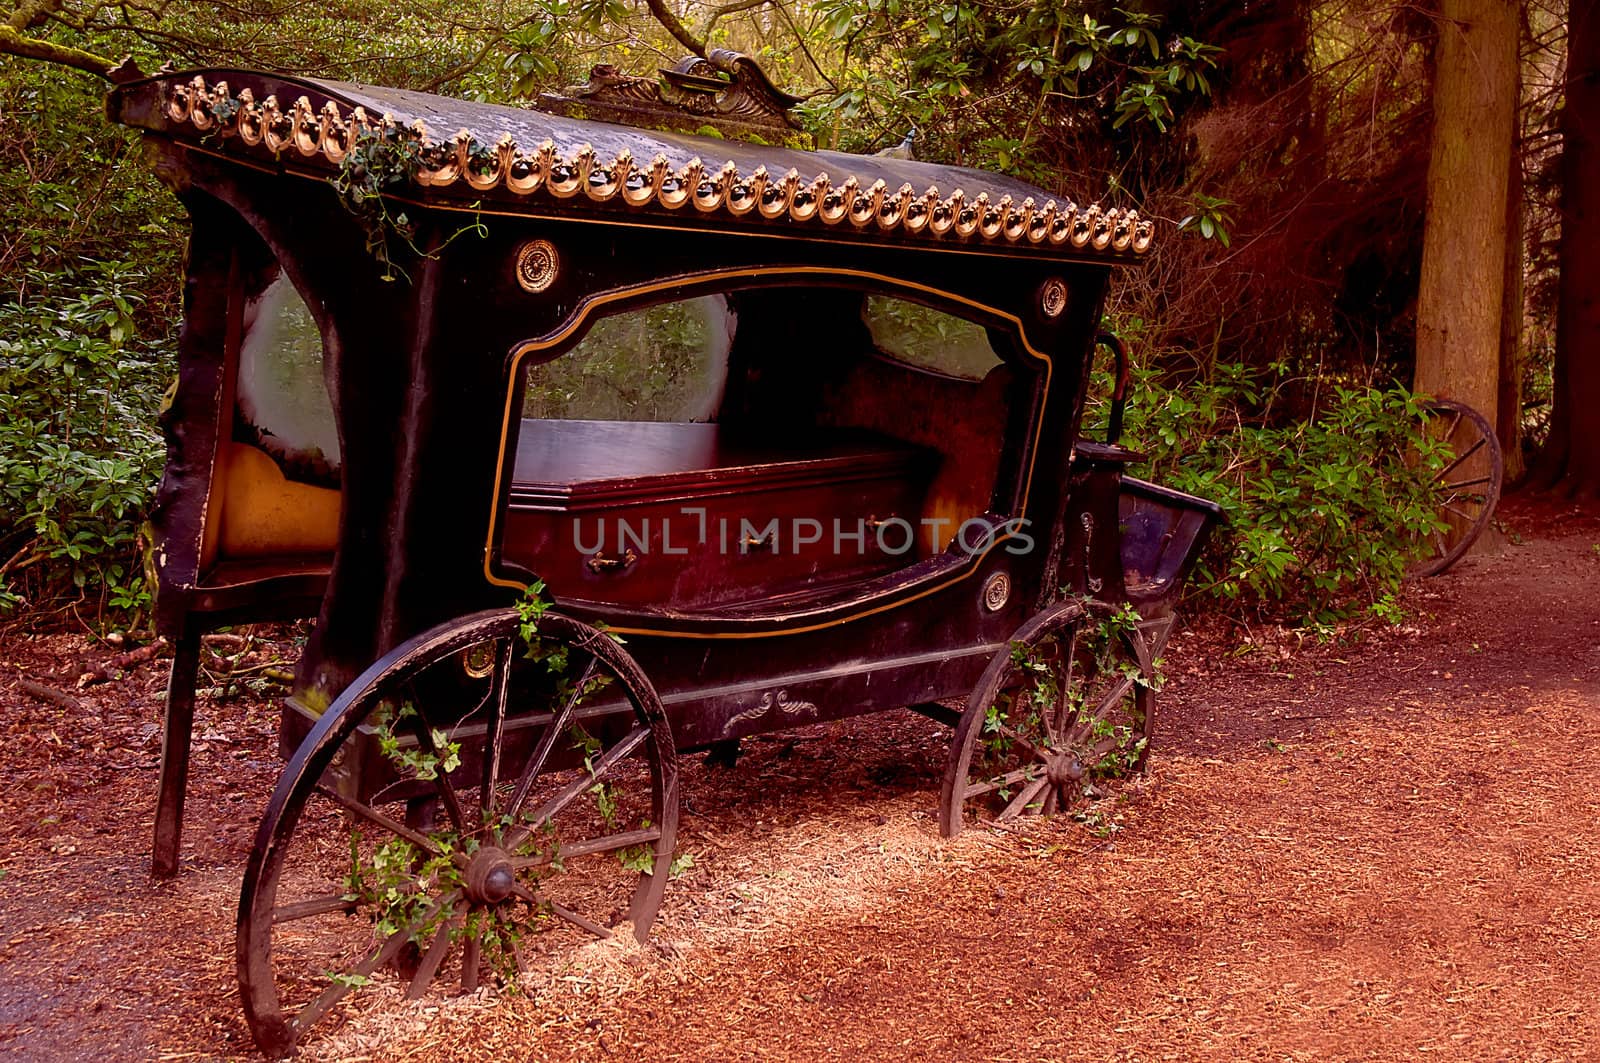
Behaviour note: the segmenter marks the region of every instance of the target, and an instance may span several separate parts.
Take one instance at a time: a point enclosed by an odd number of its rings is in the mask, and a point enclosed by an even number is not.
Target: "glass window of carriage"
[[[880,295],[870,295],[863,301],[862,316],[877,351],[883,356],[922,371],[973,382],[983,381],[1003,361],[996,352],[985,327],[972,321],[904,299]]]
[[[323,372],[324,348],[321,332],[306,303],[275,261],[268,259],[242,271],[242,334],[239,346],[233,435],[236,441],[266,451],[289,480],[331,487],[339,486],[340,448],[334,415]]]
[[[736,316],[725,295],[711,295],[630,310],[597,319],[578,342],[558,358],[529,367],[523,405],[523,417],[556,420],[704,422],[715,420],[724,395],[729,357],[736,329]]]
[[[238,244],[238,266],[228,300],[240,326],[226,353],[233,371],[228,438],[218,441],[200,558],[203,567],[231,561],[325,557],[335,549],[340,508],[341,442],[324,376],[324,344],[318,321],[266,246],[247,240]]]
[[[971,321],[898,298],[869,294],[848,286],[766,284],[690,299],[622,309],[596,317],[573,345],[526,368],[513,482],[525,496],[531,485],[627,479],[735,464],[828,460],[852,453],[880,462],[919,451],[920,506],[904,515],[916,529],[917,548],[906,561],[945,551],[952,530],[1015,496],[1015,469],[1001,460],[1018,428],[1014,372],[995,349],[1010,350],[1004,335]]]

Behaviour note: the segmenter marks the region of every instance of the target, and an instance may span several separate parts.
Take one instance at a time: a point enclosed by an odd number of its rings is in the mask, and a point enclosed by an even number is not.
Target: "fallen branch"
[[[253,665],[234,669],[223,676],[213,678],[226,679],[235,679],[244,678],[256,675],[263,675],[268,678],[283,681],[282,676],[289,676],[292,680],[292,673],[287,672],[283,667],[284,662],[277,660],[272,660]]]
[[[27,542],[10,557],[0,568],[0,576],[16,569],[25,568],[41,560],[46,556],[43,550],[34,550],[39,538],[35,537]]]
[[[72,711],[86,711],[83,703],[68,693],[52,686],[30,680],[22,679],[18,688],[38,699]]]
[[[159,637],[150,643],[128,652],[114,656],[79,676],[77,684],[80,688],[96,683],[119,678],[139,665],[157,657],[168,645],[165,637]]]

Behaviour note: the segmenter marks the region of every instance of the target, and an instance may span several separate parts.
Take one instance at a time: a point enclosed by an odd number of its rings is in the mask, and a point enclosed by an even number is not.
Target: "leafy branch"
[[[13,55],[22,58],[64,66],[92,74],[109,81],[111,71],[116,64],[111,60],[85,50],[26,35],[15,26],[15,15],[12,22],[0,26],[0,53]]]

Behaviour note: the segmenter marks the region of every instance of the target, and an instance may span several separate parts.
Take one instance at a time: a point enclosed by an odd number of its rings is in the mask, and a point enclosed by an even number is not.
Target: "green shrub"
[[[1192,576],[1192,590],[1235,614],[1320,626],[1344,621],[1389,602],[1426,532],[1439,526],[1428,481],[1447,461],[1442,446],[1423,437],[1424,402],[1403,389],[1289,379],[1282,365],[1260,369],[1226,363],[1179,381],[1148,368],[1135,369],[1122,442],[1150,456],[1133,473],[1221,504],[1226,517]]]
[[[91,77],[48,72],[40,63],[0,62],[0,182],[9,192],[0,198],[0,614],[26,603],[41,610],[75,608],[84,622],[136,625],[147,601],[137,549],[138,530],[160,472],[162,450],[155,416],[170,376],[182,285],[183,210],[140,159],[138,136],[104,121],[102,83]]]
[[[160,345],[137,341],[133,325],[147,277],[126,262],[101,262],[47,275],[33,271],[24,300],[0,302],[0,530],[0,610],[28,601],[39,607],[61,599],[84,600],[92,612],[140,613],[149,601],[137,550],[140,525],[159,476],[164,452],[156,417],[172,358]]]

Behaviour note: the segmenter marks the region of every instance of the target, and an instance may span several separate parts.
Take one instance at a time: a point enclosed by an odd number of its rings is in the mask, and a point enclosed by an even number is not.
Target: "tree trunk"
[[[1520,117],[1514,107],[1511,137],[1513,148],[1509,164],[1503,290],[1499,360],[1498,415],[1495,426],[1504,459],[1505,483],[1515,483],[1526,474],[1526,465],[1523,453],[1523,412],[1525,360],[1522,350],[1526,260],[1524,210],[1525,191],[1522,165]],[[1517,99],[1520,108],[1521,82],[1519,66]]]
[[[1456,399],[1480,410],[1492,425],[1497,419],[1499,362],[1505,273],[1507,204],[1518,69],[1519,5],[1501,0],[1442,0],[1435,69],[1434,120],[1423,255],[1418,302],[1415,389],[1436,397]]]
[[[1593,491],[1600,482],[1600,431],[1584,427],[1600,400],[1600,14],[1591,3],[1570,4],[1568,40],[1568,75],[1561,125],[1563,137],[1559,297],[1557,312],[1553,410],[1550,436],[1542,456],[1546,474],[1552,479],[1564,478],[1574,491]]]

